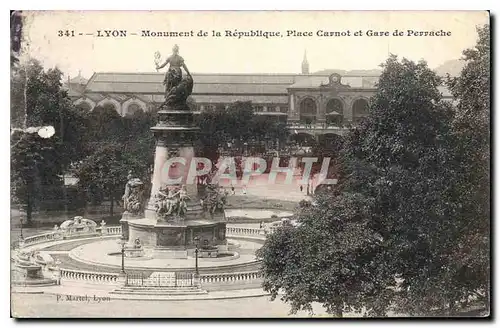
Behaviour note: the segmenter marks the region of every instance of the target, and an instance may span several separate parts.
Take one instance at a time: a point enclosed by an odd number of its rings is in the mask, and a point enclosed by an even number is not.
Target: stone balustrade
[[[121,235],[122,231],[122,227],[120,226],[108,226],[110,227],[106,227],[107,233],[109,235]]]
[[[242,281],[246,281],[260,279],[261,275],[259,271],[253,271],[251,272],[227,273],[208,274],[204,274],[200,275],[200,282],[203,286],[203,284],[215,284],[228,283]]]
[[[28,246],[54,241],[62,240],[65,236],[64,231],[56,230],[37,235],[26,237],[24,240],[23,247]],[[237,227],[226,227],[226,235],[249,236],[260,236],[264,235],[264,229],[259,228]],[[105,228],[106,232],[103,234],[102,227],[96,228],[96,232],[102,235],[117,235],[121,235],[122,231],[122,226],[106,226]]]
[[[60,275],[61,279],[68,280],[78,280],[93,283],[91,282],[98,283],[118,283],[119,273],[113,273],[93,272],[76,270],[66,269],[60,268]]]
[[[37,235],[35,235],[24,238],[22,247],[43,243],[54,241],[61,240],[66,236],[63,230],[57,230],[56,231],[52,231]],[[121,235],[121,226],[112,226],[104,228],[107,230],[107,235]],[[102,234],[102,228],[98,227],[95,231]]]
[[[24,246],[27,246],[42,243],[53,241],[60,240],[64,237],[63,236],[62,232],[58,231],[54,231],[52,232],[48,232],[43,234],[27,237],[23,240],[24,244]]]
[[[237,227],[226,227],[226,235],[241,235],[258,236],[263,235],[264,231],[263,229],[257,228]]]
[[[317,130],[325,130],[323,129],[332,130],[348,130],[351,126],[346,124],[344,125],[340,125],[333,123],[327,124],[329,123],[312,123],[310,124],[298,122],[291,122],[287,124],[288,128],[300,129]]]
[[[270,226],[269,229],[269,233],[273,233],[279,228],[281,227],[278,226]]]

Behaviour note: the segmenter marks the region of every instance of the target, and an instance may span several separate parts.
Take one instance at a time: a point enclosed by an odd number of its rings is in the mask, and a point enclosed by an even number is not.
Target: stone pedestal
[[[153,251],[153,256],[154,258],[167,259],[186,259],[188,258],[188,254],[187,250],[184,249],[184,247],[156,247]]]
[[[117,278],[116,280],[116,284],[119,286],[125,286],[127,278],[126,273],[120,273]]]
[[[143,257],[145,253],[143,248],[137,248],[129,247],[131,248],[126,248],[124,249],[124,253],[125,257],[130,258],[132,258]]]
[[[21,276],[28,280],[31,279],[43,279],[42,267],[40,265],[28,264],[16,264],[14,267],[16,272]]]
[[[226,232],[226,222],[216,222],[197,220],[198,221],[189,220],[172,224],[165,222],[156,222],[155,220],[143,218],[145,219],[131,220],[127,222],[129,233],[128,238],[130,245],[138,238],[143,246],[150,248],[161,248],[164,250],[168,248],[175,250],[180,250],[193,249],[196,245],[195,237],[199,237],[199,246],[207,245],[212,246],[224,245],[226,242],[225,230]]]
[[[157,140],[156,144],[154,166],[150,201],[150,205],[154,204],[154,199],[160,188],[164,185],[170,184],[185,185],[189,197],[196,198],[197,194],[196,181],[186,181],[190,166],[190,162],[194,156],[194,142],[196,141],[199,128],[194,125],[194,114],[189,111],[171,111],[163,110],[158,112],[159,120],[157,126],[151,128]],[[181,158],[187,162],[185,166],[176,162],[174,167],[167,165],[168,159]],[[171,181],[180,176],[179,182],[169,181],[169,176]]]
[[[122,236],[125,240],[129,240],[129,230],[128,221],[131,220],[136,220],[141,218],[142,216],[130,213],[131,212],[125,211],[122,215],[122,217],[119,222],[121,226],[122,230]]]
[[[200,249],[199,252],[199,257],[202,258],[217,258],[218,254],[218,249],[216,248],[212,249]]]
[[[156,145],[152,185],[150,198],[145,210],[144,218],[131,217],[124,214],[121,221],[123,234],[131,245],[136,238],[140,239],[141,243],[154,258],[180,258],[184,259],[188,257],[188,250],[195,249],[197,237],[200,245],[217,246],[226,242],[225,232],[226,225],[223,213],[208,216],[203,213],[199,200],[195,176],[187,180],[192,160],[195,156],[194,146],[199,128],[194,125],[194,113],[187,111],[159,110],[159,124],[151,128],[157,141]],[[181,217],[168,217],[164,219],[157,217],[155,204],[158,191],[168,185],[185,186],[188,197],[187,204],[187,212]]]

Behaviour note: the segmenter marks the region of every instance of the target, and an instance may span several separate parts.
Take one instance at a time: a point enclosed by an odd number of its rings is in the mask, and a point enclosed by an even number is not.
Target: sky
[[[477,38],[476,27],[490,22],[486,11],[443,11],[397,12],[382,11],[300,12],[219,12],[201,11],[197,12],[139,11],[47,11],[43,12],[27,12],[24,30],[24,59],[30,57],[40,59],[46,68],[56,66],[73,78],[81,71],[82,76],[89,78],[94,72],[155,72],[154,55],[158,50],[163,60],[169,55],[174,44],[179,44],[181,54],[191,72],[198,73],[300,73],[302,61],[306,50],[311,72],[327,69],[377,69],[390,53],[416,61],[424,58],[433,69],[447,61],[460,58],[463,50],[474,46]],[[282,33],[276,37],[239,38],[225,35],[225,30],[236,31],[257,30]],[[144,30],[163,32],[193,32],[195,37],[141,37]],[[451,36],[408,36],[408,30],[419,31],[439,31],[450,32]],[[126,31],[127,37],[98,37],[96,33],[114,29]],[[350,33],[350,36],[317,36],[318,31]],[[388,32],[390,36],[367,36],[368,30]],[[196,37],[200,30],[207,31],[208,37]],[[221,37],[212,37],[212,31],[221,31]],[[404,36],[392,36],[395,29],[402,32]],[[296,36],[299,32],[312,33],[312,35]],[[295,31],[294,35],[287,36],[288,31]],[[362,32],[362,36],[353,36],[358,31]],[[63,36],[58,36],[58,31],[63,31]]]

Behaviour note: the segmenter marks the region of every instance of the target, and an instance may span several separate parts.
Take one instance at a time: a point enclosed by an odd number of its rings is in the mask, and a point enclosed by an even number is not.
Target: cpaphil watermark
[[[291,184],[306,185],[310,183],[313,177],[312,173],[313,165],[319,163],[317,157],[304,157],[300,159],[294,157],[290,157],[286,166],[280,166],[280,157],[275,157],[271,161],[258,157],[238,157],[238,165],[236,157],[221,157],[215,165],[209,158],[195,157],[190,158],[182,157],[174,157],[168,159],[163,166],[161,174],[161,178],[162,182],[168,185],[183,184],[194,184],[198,178],[209,175],[211,175],[211,183],[225,183],[233,185],[240,183],[244,185],[248,184],[252,178],[261,176],[268,172],[266,184],[276,184],[278,175],[286,175],[283,184]],[[337,183],[337,179],[328,178],[331,158],[327,157],[322,160],[320,172],[316,177],[316,182],[333,185]],[[297,171],[300,167],[300,178],[297,180]],[[268,161],[270,164],[268,168]]]

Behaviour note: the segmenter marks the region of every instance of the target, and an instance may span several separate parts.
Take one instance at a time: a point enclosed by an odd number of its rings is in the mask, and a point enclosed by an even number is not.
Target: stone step
[[[56,285],[57,283],[55,280],[51,279],[42,279],[38,280],[13,280],[11,281],[11,285],[16,286],[21,286],[28,287],[26,286],[35,287],[43,287]]]
[[[132,295],[169,295],[173,296],[178,295],[196,295],[207,294],[208,292],[198,287],[193,288],[187,287],[168,287],[132,287],[123,287],[119,289],[114,290],[110,292],[111,294]]]
[[[176,287],[172,286],[124,286],[119,288],[121,289],[119,290],[140,291],[138,290],[145,291],[175,291],[179,290],[188,291],[194,291],[201,290],[200,287],[196,286],[180,286]]]

